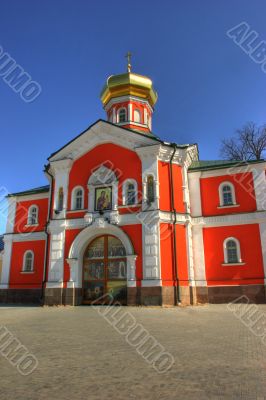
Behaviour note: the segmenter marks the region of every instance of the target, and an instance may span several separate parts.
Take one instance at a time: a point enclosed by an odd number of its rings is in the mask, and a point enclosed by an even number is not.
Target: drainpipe
[[[46,243],[45,253],[44,268],[43,278],[42,285],[42,289],[41,300],[43,303],[44,299],[44,295],[45,285],[47,281],[48,259],[49,246],[48,245],[49,239],[48,226],[50,219],[51,208],[52,200],[53,182],[54,178],[52,174],[49,173],[48,168],[49,167],[45,166],[45,172],[49,175],[51,179],[50,188],[50,192],[49,203],[47,220],[45,225]]]
[[[178,269],[178,265],[176,253],[176,223],[177,217],[176,219],[175,198],[174,186],[173,177],[173,159],[176,153],[177,147],[175,143],[170,144],[174,149],[170,159],[170,190],[171,194],[170,198],[171,202],[171,210],[174,214],[173,237],[173,252],[174,270],[175,290],[176,302],[178,305],[181,304],[179,286]]]

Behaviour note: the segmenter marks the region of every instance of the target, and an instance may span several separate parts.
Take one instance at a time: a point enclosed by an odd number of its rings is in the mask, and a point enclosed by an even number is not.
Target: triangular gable
[[[93,124],[80,134],[56,152],[51,155],[48,159],[50,162],[66,158],[70,158],[74,160],[80,157],[98,145],[105,143],[113,143],[132,150],[138,147],[146,146],[163,143],[160,139],[150,134],[144,134],[120,127],[110,122],[106,121],[100,119]]]

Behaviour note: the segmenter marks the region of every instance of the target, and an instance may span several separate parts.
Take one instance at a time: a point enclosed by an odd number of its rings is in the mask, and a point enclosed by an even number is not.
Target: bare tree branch
[[[263,159],[266,154],[266,125],[260,126],[262,127],[257,127],[254,122],[248,122],[242,129],[238,129],[233,137],[228,139],[223,139],[221,145],[220,153],[221,157],[227,160],[235,160],[239,161],[258,160]]]

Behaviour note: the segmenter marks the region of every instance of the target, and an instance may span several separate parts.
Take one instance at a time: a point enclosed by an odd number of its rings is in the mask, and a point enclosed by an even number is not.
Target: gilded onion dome
[[[122,96],[130,95],[134,96],[139,97],[148,101],[153,108],[158,98],[157,92],[154,90],[152,82],[150,78],[130,72],[125,73],[117,75],[113,75],[108,78],[106,83],[100,95],[104,108],[112,98],[116,98]]]

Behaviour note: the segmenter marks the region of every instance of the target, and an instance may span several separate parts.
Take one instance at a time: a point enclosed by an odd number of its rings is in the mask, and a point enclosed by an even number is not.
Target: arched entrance
[[[106,235],[99,236],[91,241],[84,252],[83,263],[83,303],[86,304],[97,303],[98,298],[101,305],[103,303],[101,298],[105,295],[106,302],[108,302],[108,294],[115,300],[122,304],[127,304],[127,265],[126,250],[120,239],[119,240],[116,236],[104,234]]]

